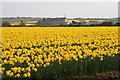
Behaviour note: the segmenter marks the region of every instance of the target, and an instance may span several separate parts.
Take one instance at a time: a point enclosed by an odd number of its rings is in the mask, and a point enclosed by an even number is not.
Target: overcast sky
[[[0,0],[3,2],[116,2],[120,1],[120,0]]]
[[[67,17],[118,17],[118,2],[9,2],[6,1],[2,2],[2,16],[27,16],[34,17],[32,16],[39,17],[63,17],[65,15]]]

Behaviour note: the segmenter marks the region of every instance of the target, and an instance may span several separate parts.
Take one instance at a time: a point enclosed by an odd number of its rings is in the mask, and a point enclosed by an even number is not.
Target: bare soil
[[[58,79],[56,80],[120,80],[120,71],[108,71],[110,72],[98,73],[95,75],[88,75],[90,74],[87,75],[77,76],[70,78],[71,77]]]

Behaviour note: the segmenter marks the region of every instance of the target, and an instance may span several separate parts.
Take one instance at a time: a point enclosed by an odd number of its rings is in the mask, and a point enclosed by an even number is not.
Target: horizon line
[[[8,18],[15,17],[13,18],[20,17],[24,17],[28,18],[26,17],[39,18],[58,18],[62,17],[73,18],[119,18],[119,16],[111,17],[73,17],[61,16],[56,16],[54,17],[50,16],[52,17],[48,16],[43,16],[45,17],[37,16],[0,16],[0,18]]]

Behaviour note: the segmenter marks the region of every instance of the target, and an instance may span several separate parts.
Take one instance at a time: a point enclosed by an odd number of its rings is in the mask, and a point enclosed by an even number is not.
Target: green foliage
[[[26,26],[24,22],[22,21],[20,21],[20,26],[22,27]]]
[[[114,25],[120,26],[120,22],[118,22]]]
[[[106,26],[110,26],[114,24],[110,21],[105,21],[102,23],[98,25]]]
[[[44,67],[40,67],[37,72],[34,72],[33,70],[31,78],[60,78],[71,77],[69,78],[73,77],[72,78],[76,76],[80,76],[90,74],[92,75],[93,74],[105,72],[109,71],[118,70],[118,66],[119,58],[118,58],[120,55],[115,55],[117,56],[110,58],[112,57],[106,56],[105,55],[104,60],[101,61],[101,59],[100,61],[98,57],[97,59],[97,57],[92,60],[88,57],[88,58],[83,60],[82,62],[73,60],[74,61],[62,61],[62,64],[59,64],[58,61],[52,62],[50,66]]]
[[[2,25],[2,27],[10,27],[11,26],[9,22],[5,21],[7,22],[3,22]]]

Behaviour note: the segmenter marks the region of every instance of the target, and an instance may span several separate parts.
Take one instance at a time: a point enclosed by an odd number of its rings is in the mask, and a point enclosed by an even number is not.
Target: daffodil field
[[[1,74],[3,78],[12,78],[17,77],[22,78],[26,77],[35,78],[57,78],[72,77],[80,75],[89,74],[94,74],[107,71],[118,70],[118,64],[119,58],[118,58],[120,54],[118,51],[119,46],[118,41],[118,35],[119,37],[118,31],[118,27],[1,27],[2,33],[1,40],[0,45],[1,43],[0,50],[1,51],[0,58],[0,74]]]

